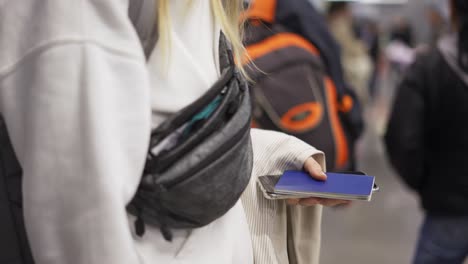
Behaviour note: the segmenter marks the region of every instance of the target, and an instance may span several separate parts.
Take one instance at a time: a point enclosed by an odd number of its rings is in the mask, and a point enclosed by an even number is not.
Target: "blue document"
[[[351,200],[370,200],[374,189],[375,177],[371,176],[352,174],[326,173],[328,177],[326,181],[319,181],[312,178],[308,173],[301,171],[286,171],[279,179],[274,188],[274,192],[281,195],[292,195],[316,197]]]

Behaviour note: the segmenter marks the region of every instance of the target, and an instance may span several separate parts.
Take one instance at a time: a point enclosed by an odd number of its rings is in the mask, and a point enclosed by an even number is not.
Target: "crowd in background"
[[[373,101],[377,92],[391,105],[387,115],[381,117],[387,125],[381,128],[381,135],[385,134],[385,146],[387,158],[408,188],[415,192],[425,213],[413,259],[414,263],[463,263],[468,251],[468,199],[468,172],[466,168],[468,146],[466,142],[467,89],[468,83],[466,63],[468,21],[467,16],[467,1],[429,1],[418,6],[423,9],[419,23],[425,24],[430,30],[423,39],[419,34],[422,30],[409,15],[403,13],[390,13],[390,19],[380,22],[378,17],[359,15],[349,2],[333,2],[327,6],[330,28],[340,45],[346,77],[355,90],[364,106],[382,104],[381,100]],[[391,93],[383,89],[392,89]]]

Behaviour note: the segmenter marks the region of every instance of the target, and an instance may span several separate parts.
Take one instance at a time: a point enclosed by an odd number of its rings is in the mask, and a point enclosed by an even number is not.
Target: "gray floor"
[[[387,87],[383,87],[384,90],[373,105],[367,106],[366,117],[368,124],[365,134],[360,143],[358,149],[359,169],[370,175],[376,176],[377,182],[381,187],[381,191],[373,196],[372,202],[355,202],[350,208],[332,209],[325,209],[323,220],[322,264],[334,264],[339,263],[356,264],[361,263],[398,264],[410,263],[412,258],[413,250],[417,237],[419,225],[422,219],[422,213],[419,208],[417,197],[406,189],[391,168],[387,161],[381,139],[384,128],[392,94],[390,86],[387,82]]]

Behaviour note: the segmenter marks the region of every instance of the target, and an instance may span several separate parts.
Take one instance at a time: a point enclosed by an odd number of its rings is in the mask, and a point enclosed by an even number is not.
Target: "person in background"
[[[442,263],[447,264],[461,264],[468,255],[468,128],[466,121],[468,109],[468,0],[451,0],[451,19],[453,26],[453,32],[439,40],[436,48],[418,56],[414,64],[410,66],[403,80],[399,86],[385,137],[386,146],[391,163],[409,187],[419,194],[425,214],[413,263],[418,264]]]
[[[407,18],[403,17],[397,17],[392,28],[390,35],[390,40],[393,41],[399,41],[401,42],[408,47],[411,48],[414,46],[414,36],[412,28],[410,23]]]
[[[360,20],[357,29],[359,38],[365,43],[369,55],[373,64],[372,74],[369,83],[369,94],[372,99],[375,96],[377,88],[377,80],[379,68],[381,64],[380,59],[381,55],[380,50],[380,31],[378,23],[373,19],[369,18]]]
[[[353,19],[351,9],[349,3],[345,1],[335,1],[330,3],[328,10],[328,20],[332,34],[341,46],[342,54],[342,59],[346,80],[354,89],[362,105],[365,105],[369,96],[369,89],[368,89],[373,67],[372,62],[367,50],[365,43],[358,38],[353,27]]]
[[[430,32],[430,45],[435,46],[439,38],[447,34],[448,29],[448,25],[447,16],[444,16],[444,12],[443,7],[434,3],[430,5],[426,8],[426,18],[429,24]],[[440,3],[444,3],[446,1],[440,1]]]
[[[410,23],[407,18],[403,17],[397,17],[391,30],[390,35],[390,41],[385,48],[385,53],[386,57],[391,64],[393,70],[399,75],[406,70],[406,68],[412,64],[415,60],[418,53],[427,49],[426,45],[422,44],[417,47],[414,47],[414,40],[413,31]]]

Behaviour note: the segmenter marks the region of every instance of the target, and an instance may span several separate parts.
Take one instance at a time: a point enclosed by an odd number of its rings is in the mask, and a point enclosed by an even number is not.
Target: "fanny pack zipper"
[[[206,167],[211,164],[213,159],[220,156],[235,145],[242,138],[246,131],[250,129],[250,122],[246,122],[246,124],[231,138],[228,141],[215,151],[213,152],[189,172],[184,174],[175,181],[170,181],[164,184],[166,188],[170,189],[175,185],[187,179],[194,174],[193,171],[198,171]]]

